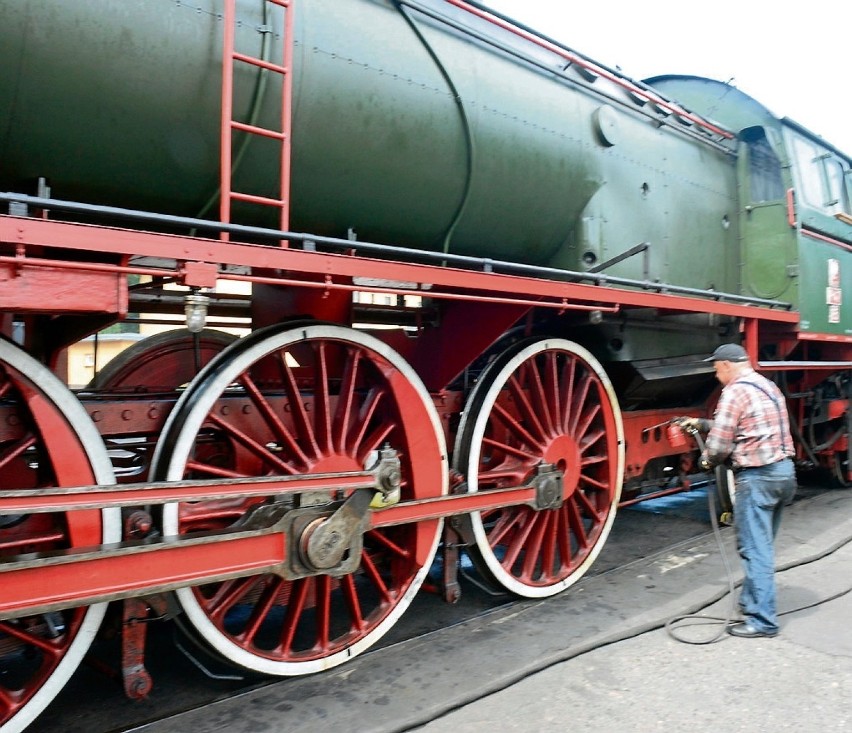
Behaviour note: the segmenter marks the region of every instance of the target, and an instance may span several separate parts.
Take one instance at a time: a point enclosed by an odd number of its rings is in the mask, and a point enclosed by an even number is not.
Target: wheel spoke
[[[597,444],[601,439],[605,438],[607,433],[605,429],[598,430],[590,430],[585,433],[582,440],[580,442],[580,448],[583,453],[587,451],[593,446]],[[600,446],[605,449],[607,446]]]
[[[248,373],[242,373],[239,380],[252,402],[262,415],[264,420],[273,432],[278,441],[284,444],[285,450],[304,466],[309,465],[309,460],[290,431],[261,392],[254,381]]]
[[[557,572],[555,565],[559,545],[557,532],[560,512],[556,511],[549,511],[544,514],[544,519],[543,538],[541,544],[541,567],[542,577],[548,579],[552,579]]]
[[[555,513],[557,517],[557,541],[559,554],[563,561],[560,569],[563,573],[572,567],[573,554],[572,549],[572,531],[570,521],[570,501],[564,503]]]
[[[283,579],[268,575],[264,589],[252,609],[243,632],[235,636],[241,639],[254,644],[257,636],[268,617],[283,583]]]
[[[380,543],[385,551],[391,555],[398,558],[403,559],[409,558],[411,554],[408,548],[394,542],[382,532],[375,530],[368,532],[368,537],[371,541]]]
[[[581,483],[591,486],[605,492],[609,490],[609,486],[608,484],[592,478],[585,474],[581,474]]]
[[[546,353],[541,363],[537,360],[531,360],[525,365],[528,375],[526,382],[530,395],[530,401],[534,408],[533,417],[541,416],[539,421],[542,426],[543,436],[549,436],[554,434],[554,426],[551,414],[551,404],[548,398],[548,394],[545,384],[547,372],[548,355]]]
[[[204,604],[210,617],[219,624],[223,624],[225,615],[242,599],[250,592],[259,581],[256,576],[246,579],[238,579],[226,581],[216,588],[213,595],[205,599]]]
[[[606,464],[609,459],[605,454],[594,454],[592,455],[583,455],[581,464],[582,468],[591,467],[602,464]]]
[[[483,471],[479,477],[479,483],[481,487],[490,487],[495,488],[505,486],[518,486],[522,484],[528,471],[528,466],[514,463]]]
[[[522,423],[512,415],[500,404],[494,404],[493,416],[499,419],[515,438],[519,440],[521,444],[530,447],[538,447],[541,442],[534,437],[524,428]]]
[[[559,373],[556,355],[552,352],[546,352],[544,366],[544,382],[543,391],[545,404],[549,406],[549,426],[551,434],[557,434],[561,425],[563,424],[563,406],[560,400],[559,391]]]
[[[382,600],[387,603],[392,600],[392,595],[390,590],[382,578],[374,562],[368,553],[362,552],[362,564],[366,573],[379,593]]]
[[[575,438],[585,438],[593,421],[599,417],[602,408],[600,404],[594,404],[591,408],[587,410],[585,414],[578,422],[577,428],[575,432]]]
[[[286,359],[286,353],[282,351],[279,355],[278,362],[283,374],[283,385],[289,400],[290,410],[294,423],[299,443],[308,454],[314,457],[319,456],[320,452],[314,432],[311,426],[298,384],[292,370]]]
[[[571,414],[570,424],[568,430],[569,434],[576,436],[578,433],[578,425],[592,385],[591,379],[589,373],[583,373],[580,379],[579,390],[575,392],[574,401],[570,408]]]
[[[506,548],[503,563],[504,567],[508,568],[512,568],[515,564],[519,556],[524,549],[527,540],[533,528],[535,522],[528,517],[524,517],[524,521],[517,521],[513,522],[513,532],[508,545]]]
[[[327,342],[319,342],[315,347],[315,372],[313,382],[315,386],[314,402],[315,426],[314,430],[319,447],[323,453],[328,453],[332,448],[332,435],[330,395],[330,379],[328,369]]]
[[[524,564],[522,572],[522,577],[530,580],[534,580],[536,576],[536,570],[541,559],[541,553],[549,516],[546,512],[532,515],[530,523],[531,531],[524,545]]]
[[[293,582],[282,627],[282,634],[278,650],[283,658],[288,658],[292,655],[295,635],[299,620],[305,612],[308,593],[313,580],[307,579],[301,579]]]
[[[571,410],[573,403],[573,399],[576,376],[576,360],[570,357],[565,359],[565,363],[562,371],[561,388],[562,397],[560,403],[563,407],[561,424],[563,433],[568,433],[570,430],[570,422],[572,414]]]
[[[344,594],[344,596],[351,620],[351,632],[356,633],[362,631],[365,627],[365,622],[354,578],[351,574],[341,577],[341,584]]]
[[[593,521],[595,521],[600,517],[600,512],[589,500],[585,493],[578,491],[572,496],[578,507],[578,509],[583,509],[588,517]]]
[[[225,478],[247,478],[243,472],[230,469],[205,463],[195,460],[191,460],[187,462],[187,473],[202,474],[209,476],[215,476]]]
[[[23,453],[36,444],[36,438],[31,435],[27,436],[3,449],[0,453],[0,470],[4,469],[11,463],[20,458]]]
[[[579,509],[575,500],[569,500],[566,505],[567,516],[572,538],[576,544],[578,553],[588,549],[589,545],[585,527]],[[575,497],[580,498],[579,494]]]
[[[4,623],[0,625],[0,631],[19,640],[28,646],[37,648],[42,652],[52,657],[60,656],[63,651],[61,647],[57,645],[57,640],[45,638],[37,634],[7,623]]]
[[[483,445],[494,448],[498,451],[515,457],[526,463],[536,461],[536,456],[532,451],[524,450],[522,448],[510,445],[508,443],[485,437],[482,442]]]
[[[529,397],[529,392],[522,387],[519,376],[513,375],[508,382],[509,392],[518,408],[521,415],[521,420],[513,420],[514,425],[520,430],[521,421],[528,426],[529,433],[524,432],[530,436],[530,444],[541,444],[546,438],[546,432]],[[535,395],[541,395],[534,385],[529,390]],[[532,372],[537,376],[537,371],[533,368]],[[527,385],[530,380],[526,380]]]
[[[352,417],[355,411],[356,389],[359,365],[361,361],[362,354],[361,350],[349,350],[339,393],[334,423],[336,436],[335,445],[336,450],[340,452],[347,452],[347,437],[351,428]]]
[[[354,434],[347,443],[348,452],[352,452],[364,443],[366,431],[376,415],[385,399],[386,393],[384,389],[371,389],[359,413],[358,421],[355,426]]]
[[[488,535],[492,548],[500,547],[506,543],[506,539],[517,526],[520,520],[517,512],[497,509],[490,512],[482,512],[481,516],[489,520],[490,531]],[[496,522],[492,519],[496,516]]]
[[[314,579],[316,615],[316,638],[315,649],[321,652],[325,652],[329,649],[331,636],[330,630],[331,616],[331,579],[327,576],[319,576]]]
[[[214,414],[209,414],[209,421],[218,428],[229,434],[231,438],[276,470],[282,473],[291,475],[297,473],[297,469],[288,463],[281,460],[269,451],[267,447],[219,416]]]
[[[394,425],[386,422],[379,425],[367,436],[363,439],[359,447],[356,455],[356,459],[359,465],[364,466],[369,456],[377,451],[386,440],[394,428]]]

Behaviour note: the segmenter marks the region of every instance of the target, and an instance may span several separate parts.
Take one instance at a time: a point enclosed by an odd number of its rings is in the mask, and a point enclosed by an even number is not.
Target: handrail
[[[588,60],[565,47],[538,34],[510,19],[478,3],[465,0],[444,0],[448,3],[561,57],[571,64],[592,72],[596,75],[606,79],[630,92],[647,100],[660,108],[677,115],[723,138],[732,139],[736,136],[731,132],[717,126],[642,86],[636,84],[627,78]]]
[[[214,232],[225,232],[263,238],[301,242],[309,246],[323,245],[346,252],[360,251],[389,255],[403,262],[431,261],[439,265],[452,264],[484,272],[524,273],[560,281],[627,287],[667,294],[694,296],[720,301],[762,306],[790,311],[793,307],[792,303],[720,291],[702,289],[646,280],[638,280],[596,273],[575,271],[551,267],[403,247],[265,228],[90,204],[53,199],[6,192],[0,194],[0,201],[31,206],[38,209],[60,210],[111,217]]]

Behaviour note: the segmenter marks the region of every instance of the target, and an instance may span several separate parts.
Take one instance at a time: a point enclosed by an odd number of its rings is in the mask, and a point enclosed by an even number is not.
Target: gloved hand
[[[708,421],[701,418],[684,416],[680,417],[674,418],[673,422],[686,432],[694,433],[697,432],[706,432]]]

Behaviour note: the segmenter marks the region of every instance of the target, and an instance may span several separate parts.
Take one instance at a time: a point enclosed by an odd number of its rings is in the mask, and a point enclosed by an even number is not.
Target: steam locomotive
[[[606,541],[619,505],[657,492],[687,489],[697,453],[664,429],[675,415],[712,411],[716,382],[702,358],[725,341],[742,341],[757,367],[776,378],[788,397],[800,465],[824,470],[844,486],[852,479],[848,374],[852,359],[852,258],[852,160],[834,146],[725,83],[681,75],[635,81],[470,0],[91,0],[86,3],[6,1],[0,11],[0,365],[0,670],[0,725],[4,732],[24,730],[72,675],[108,612],[122,629],[125,691],[143,698],[153,684],[144,666],[144,618],[180,609],[178,624],[229,664],[271,675],[309,674],[344,662],[376,642],[406,610],[441,553],[441,592],[456,601],[458,549],[464,546],[488,580],[523,597],[546,597],[569,587],[589,568]],[[116,332],[138,332],[154,323],[168,328],[138,341],[79,385],[69,378],[72,348]]]

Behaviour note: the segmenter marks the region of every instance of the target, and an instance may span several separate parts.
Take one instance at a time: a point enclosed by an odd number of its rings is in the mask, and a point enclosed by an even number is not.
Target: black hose
[[[704,645],[714,643],[725,636],[727,628],[737,615],[737,609],[734,602],[734,596],[736,585],[733,578],[733,574],[722,538],[718,520],[715,492],[708,489],[708,506],[713,533],[718,546],[725,570],[728,584],[727,592],[731,598],[728,612],[725,618],[707,616],[699,614],[685,614],[676,616],[668,620],[665,625],[665,629],[669,636],[679,642],[697,645]],[[719,624],[721,628],[711,638],[698,640],[688,639],[677,635],[676,630],[684,626],[713,625]],[[704,450],[704,442],[699,432],[695,431],[693,435],[702,454]],[[717,467],[717,487],[720,478],[718,469],[724,467]]]

